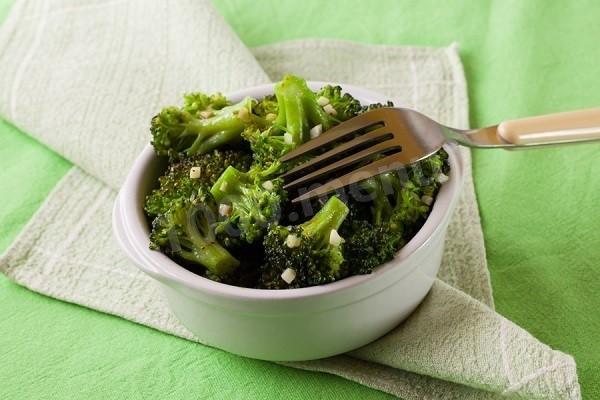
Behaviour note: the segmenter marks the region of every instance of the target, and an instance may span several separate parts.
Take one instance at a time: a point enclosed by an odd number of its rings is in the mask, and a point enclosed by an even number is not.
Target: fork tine
[[[379,109],[367,112],[343,122],[328,130],[323,134],[316,138],[312,139],[284,155],[281,159],[282,162],[289,161],[297,158],[324,145],[325,145],[342,138],[358,130],[363,129],[371,125],[384,122]]]
[[[343,176],[332,180],[320,186],[300,195],[292,200],[292,203],[298,203],[313,198],[318,197],[366,179],[383,173],[402,168],[411,163],[411,161],[404,158],[400,152],[375,161],[356,170],[350,172]]]
[[[287,190],[298,186],[307,184],[309,182],[319,178],[326,174],[354,164],[363,160],[371,156],[387,150],[401,147],[393,144],[388,141],[383,142],[378,144],[344,158],[310,173],[287,184],[283,188]]]
[[[373,141],[386,135],[390,135],[390,138],[385,140],[387,141],[393,137],[388,127],[383,127],[366,133],[352,140],[335,147],[332,149],[318,156],[313,158],[306,162],[297,166],[283,174],[281,178],[285,179],[302,171],[333,158],[336,156],[363,144]]]

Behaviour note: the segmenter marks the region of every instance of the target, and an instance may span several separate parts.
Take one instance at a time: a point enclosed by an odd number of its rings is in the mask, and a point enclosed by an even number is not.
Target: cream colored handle
[[[497,128],[497,132],[500,137],[509,142],[519,145],[542,144],[560,143],[600,139],[600,108],[595,108],[526,118],[502,122]]]

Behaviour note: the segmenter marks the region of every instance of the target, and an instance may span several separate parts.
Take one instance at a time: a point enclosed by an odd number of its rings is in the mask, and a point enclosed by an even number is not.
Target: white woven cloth
[[[287,71],[309,79],[348,82],[385,93],[398,105],[415,108],[444,123],[466,128],[468,105],[463,71],[455,47],[441,49],[360,45],[332,40],[303,40],[247,50],[207,1],[123,1],[99,0],[86,2],[18,0],[0,32],[0,114],[76,164],[65,176],[12,245],[0,258],[0,270],[15,282],[46,295],[119,316],[191,340],[197,340],[174,318],[153,281],[135,268],[120,252],[111,233],[111,209],[118,189],[134,158],[149,139],[147,128],[150,117],[164,105],[176,103],[182,93],[196,90],[225,92],[278,79]],[[573,358],[550,348],[494,312],[479,215],[469,168],[464,193],[450,225],[441,273],[428,296],[411,317],[388,335],[350,354],[317,361],[287,364],[294,367],[332,373],[407,399],[580,399],[580,392]]]

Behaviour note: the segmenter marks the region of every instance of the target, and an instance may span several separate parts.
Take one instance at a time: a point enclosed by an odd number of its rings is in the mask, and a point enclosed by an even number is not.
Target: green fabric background
[[[593,1],[500,0],[496,1],[388,1],[366,2],[336,0],[284,1],[219,0],[214,3],[248,47],[305,37],[333,37],[371,43],[444,46],[455,40],[459,43],[469,85],[471,121],[473,126],[497,123],[503,119],[600,105],[600,46],[600,3]],[[497,310],[552,347],[575,355],[584,399],[600,399],[600,145],[593,144],[524,152],[482,151],[474,152],[474,171]],[[375,399],[389,396],[334,376],[305,372],[239,357],[184,341],[123,320],[37,295],[0,277],[0,399],[56,398],[60,399],[183,398],[338,398]],[[7,123],[0,121],[0,252],[8,246],[71,164]],[[0,21],[7,15],[13,0],[0,0]]]

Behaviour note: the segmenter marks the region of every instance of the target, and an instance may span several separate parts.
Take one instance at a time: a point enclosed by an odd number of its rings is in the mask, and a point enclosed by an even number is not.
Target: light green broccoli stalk
[[[206,105],[200,105],[200,100],[194,101],[191,97],[186,100],[192,102],[181,108],[172,106],[165,108],[151,120],[152,143],[157,154],[174,157],[180,154],[191,155],[202,154],[224,145],[238,142],[241,138],[241,134],[245,128],[253,123],[251,115],[253,100],[249,98],[245,98],[239,103],[218,109],[198,111]]]

